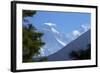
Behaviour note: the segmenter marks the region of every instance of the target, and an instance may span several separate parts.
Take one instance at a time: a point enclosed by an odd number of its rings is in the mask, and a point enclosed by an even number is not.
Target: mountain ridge
[[[69,58],[68,55],[67,55],[68,59],[66,59],[64,58],[65,56],[63,54],[65,54],[65,51],[67,54],[70,53],[70,51],[72,51],[73,50],[73,46],[71,46],[71,44],[74,45],[75,48],[78,48],[78,49],[74,49],[74,50],[77,50],[81,48],[85,48],[86,47],[86,44],[89,44],[90,43],[90,31],[91,29],[88,30],[87,32],[86,32],[80,36],[78,38],[72,41],[68,44],[67,45],[55,53],[54,53],[48,56],[48,59],[49,61],[56,60],[59,61],[59,60],[68,60]],[[66,49],[67,46],[67,50],[63,50]],[[59,58],[57,58],[59,54]],[[69,51],[68,48],[71,50]],[[60,53],[63,53],[63,54],[60,54]],[[75,43],[75,41],[77,42]],[[80,41],[82,41],[81,43]],[[77,43],[79,43],[77,44]],[[70,46],[68,47],[68,46]],[[63,51],[61,52],[61,51]],[[62,58],[60,59],[60,58]],[[82,40],[83,39],[83,40]],[[78,44],[79,44],[79,45]],[[72,48],[71,47],[72,47]],[[61,57],[60,57],[61,56]]]

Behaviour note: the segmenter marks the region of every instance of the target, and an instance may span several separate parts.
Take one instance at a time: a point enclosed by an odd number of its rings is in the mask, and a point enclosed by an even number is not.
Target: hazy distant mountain
[[[41,55],[43,56],[47,56],[56,52],[64,46],[64,43],[66,45],[68,43],[63,42],[63,41],[60,36],[59,38],[59,34],[56,34],[56,31],[57,33],[56,29],[52,28],[54,27],[50,28],[45,26],[45,28],[44,28],[40,31],[44,33],[44,34],[42,38],[42,39],[45,43],[45,44],[41,49]],[[53,42],[55,45],[53,47]],[[66,38],[65,40],[67,41]]]
[[[40,27],[42,28],[37,29],[41,32],[45,34],[42,36],[42,41],[46,43],[45,44],[42,48],[41,46],[40,53],[39,55],[42,56],[48,56],[55,53],[61,49],[72,41],[77,38],[85,32],[88,30],[84,30],[83,28],[80,27],[80,29],[82,29],[82,31],[78,29],[74,31],[74,34],[77,34],[75,35],[73,35],[73,31],[69,34],[70,33],[66,33],[66,34],[62,32],[61,33],[58,29],[57,31],[57,27],[56,24],[50,23],[45,23]]]
[[[79,37],[68,44],[57,52],[48,56],[48,61],[57,61],[66,60],[70,60],[69,54],[72,50],[76,50],[86,48],[87,47],[87,43],[88,45],[91,41],[91,31],[89,28],[89,30],[80,36]]]
[[[42,31],[44,34],[42,38],[42,39],[45,43],[45,45],[41,48],[40,52],[42,57],[43,56],[47,56],[56,52],[62,48],[66,45],[67,45],[70,40],[71,39],[66,38],[66,36],[58,31],[57,30],[54,26],[52,26],[48,23],[47,25],[43,25],[45,26],[41,29],[39,29],[41,33]],[[52,25],[53,25],[53,24],[52,23]]]

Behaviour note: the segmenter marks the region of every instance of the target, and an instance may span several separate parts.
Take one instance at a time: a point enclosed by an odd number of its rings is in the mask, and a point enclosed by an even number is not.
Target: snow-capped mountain
[[[49,25],[45,25],[43,29],[39,30],[44,33],[44,34],[42,38],[42,39],[45,43],[45,45],[41,48],[40,52],[42,56],[47,56],[56,52],[66,45],[67,43],[67,39],[64,37],[66,36],[64,36],[59,32],[56,30],[57,29]],[[47,42],[47,40],[48,40],[48,41]],[[53,43],[54,43],[54,44],[53,45]],[[56,50],[56,48],[57,48],[57,49]]]
[[[75,36],[73,36],[73,34],[70,35],[70,37],[66,37],[66,34],[62,34],[64,33],[58,31],[56,25],[52,23],[44,23],[43,27],[40,29],[39,30],[39,31],[44,33],[43,37],[42,38],[43,42],[45,42],[45,44],[42,48],[41,46],[40,53],[40,55],[43,56],[47,56],[52,54],[55,53],[61,49],[69,43],[78,37],[85,32],[87,31],[87,30],[83,32],[80,34],[76,35],[78,34],[75,33],[79,32],[77,31],[73,32],[76,34]],[[72,35],[73,37],[71,37]]]
[[[71,42],[64,47],[62,49],[57,52],[53,54],[48,56],[48,61],[58,61],[63,60],[61,61],[66,60],[70,60],[69,53],[74,50],[82,49],[86,48],[89,43],[90,45],[91,39],[91,31],[89,28],[89,30],[76,39]]]

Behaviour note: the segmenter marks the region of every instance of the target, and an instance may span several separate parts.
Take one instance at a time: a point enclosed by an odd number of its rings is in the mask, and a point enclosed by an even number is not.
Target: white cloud
[[[84,31],[86,31],[91,27],[88,25],[85,24],[81,25],[81,29],[82,27]]]
[[[81,33],[77,30],[75,30],[72,32],[74,36],[80,36]]]
[[[45,25],[52,26],[56,26],[56,24],[52,23],[44,23]]]

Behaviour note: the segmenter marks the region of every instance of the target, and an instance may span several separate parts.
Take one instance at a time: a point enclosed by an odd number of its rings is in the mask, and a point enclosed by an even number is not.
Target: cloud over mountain
[[[77,38],[89,29],[89,27],[85,25],[82,25],[78,28],[80,29],[71,30],[73,31],[66,34],[64,34],[64,33],[57,30],[58,26],[57,28],[57,24],[49,22],[48,23],[44,23],[43,25],[43,29],[42,27],[41,29],[44,34],[43,39],[42,40],[46,43],[45,46],[42,47],[40,51],[41,53],[41,55],[45,56],[46,55],[47,56],[54,53],[58,51],[63,47],[69,43]],[[47,40],[48,38],[48,42]]]
[[[45,25],[52,26],[56,26],[56,24],[49,22],[48,23],[44,23]]]
[[[71,33],[75,36],[80,36],[82,34],[77,30],[75,30]]]

